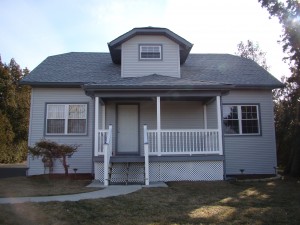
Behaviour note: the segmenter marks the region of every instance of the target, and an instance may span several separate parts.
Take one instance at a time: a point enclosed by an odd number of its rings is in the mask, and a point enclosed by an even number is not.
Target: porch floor
[[[150,155],[149,157],[149,161],[151,162],[172,161],[176,162],[177,161],[223,161],[224,159],[224,155],[214,155],[210,154],[204,155],[196,155],[196,154],[191,156],[189,155],[166,155],[160,156]],[[117,163],[138,162],[145,162],[145,158],[144,156],[124,155],[120,155],[116,156],[111,156],[110,158],[110,162]],[[99,156],[94,156],[93,159],[94,162],[103,162],[104,160],[103,154]]]

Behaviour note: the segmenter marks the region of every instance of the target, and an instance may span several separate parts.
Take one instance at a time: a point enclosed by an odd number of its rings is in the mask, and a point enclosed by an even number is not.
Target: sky
[[[284,75],[289,76],[288,64],[281,61],[284,56],[281,45],[277,43],[282,33],[281,26],[276,18],[269,19],[269,13],[261,7],[257,0],[136,0],[0,0],[0,19],[1,23],[0,40],[0,53],[2,62],[8,63],[13,57],[21,67],[32,70],[45,59],[49,56],[70,52],[108,52],[107,43],[135,27],[145,27],[150,26],[167,28],[194,44],[191,53],[222,53],[235,54],[237,50],[237,43],[249,40],[259,44],[261,50],[266,52],[266,59],[272,75],[279,79]]]

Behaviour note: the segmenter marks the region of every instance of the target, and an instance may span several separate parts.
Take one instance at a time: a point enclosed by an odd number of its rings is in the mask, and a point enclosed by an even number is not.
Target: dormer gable
[[[192,47],[192,44],[166,28],[158,28],[148,27],[146,28],[135,28],[114,40],[108,44],[112,60],[116,64],[121,64],[121,77],[141,77],[156,74],[160,75],[181,78],[180,65],[185,62]]]
[[[112,60],[115,64],[121,64],[121,47],[123,43],[134,37],[138,35],[143,35],[164,36],[169,39],[173,41],[179,45],[179,48],[180,64],[183,64],[186,60],[193,46],[193,44],[192,44],[183,38],[166,28],[150,27],[143,27],[141,28],[135,28],[124,34],[120,36],[112,41],[108,43],[108,45]]]

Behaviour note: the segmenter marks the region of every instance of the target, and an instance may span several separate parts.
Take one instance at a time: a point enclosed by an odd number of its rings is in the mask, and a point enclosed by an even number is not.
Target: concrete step
[[[125,155],[127,156],[113,156],[110,158],[110,162],[114,163],[118,162],[122,163],[122,162],[126,163],[127,162],[145,162],[145,157],[143,156],[131,156]]]

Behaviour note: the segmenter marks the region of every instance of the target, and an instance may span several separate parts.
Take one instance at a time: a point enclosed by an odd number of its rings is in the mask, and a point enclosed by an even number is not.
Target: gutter
[[[66,88],[82,87],[82,85],[86,84],[83,82],[40,82],[24,81],[20,81],[19,84],[22,85],[30,85],[32,87],[42,87],[61,88],[65,87]]]
[[[284,88],[285,86],[284,84],[280,83],[281,84],[267,85],[259,85],[243,84],[239,84],[235,85],[235,89],[253,89],[251,90],[258,89],[271,89]]]
[[[80,87],[88,91],[131,91],[141,91],[172,90],[187,90],[185,91],[192,90],[216,90],[223,91],[221,90],[227,91],[237,89],[245,89],[249,90],[262,89],[271,89],[284,88],[285,86],[284,84],[266,85],[237,84],[235,85],[231,84],[199,85],[126,85],[105,85],[81,82],[44,82],[24,81],[20,81],[19,84],[22,85],[29,85],[33,87],[39,87],[62,88],[76,88]]]
[[[90,85],[86,84],[82,86],[84,90],[91,91],[143,91],[159,91],[164,90],[168,91],[172,90],[181,91],[185,91],[206,90],[220,90],[218,91],[225,90],[229,90],[234,86],[230,85],[226,86],[222,85],[196,85],[198,86],[174,85],[171,86],[167,85],[161,85],[157,86],[151,85],[134,85],[130,86],[130,85],[126,86],[122,85],[109,85],[105,86],[97,85]]]

